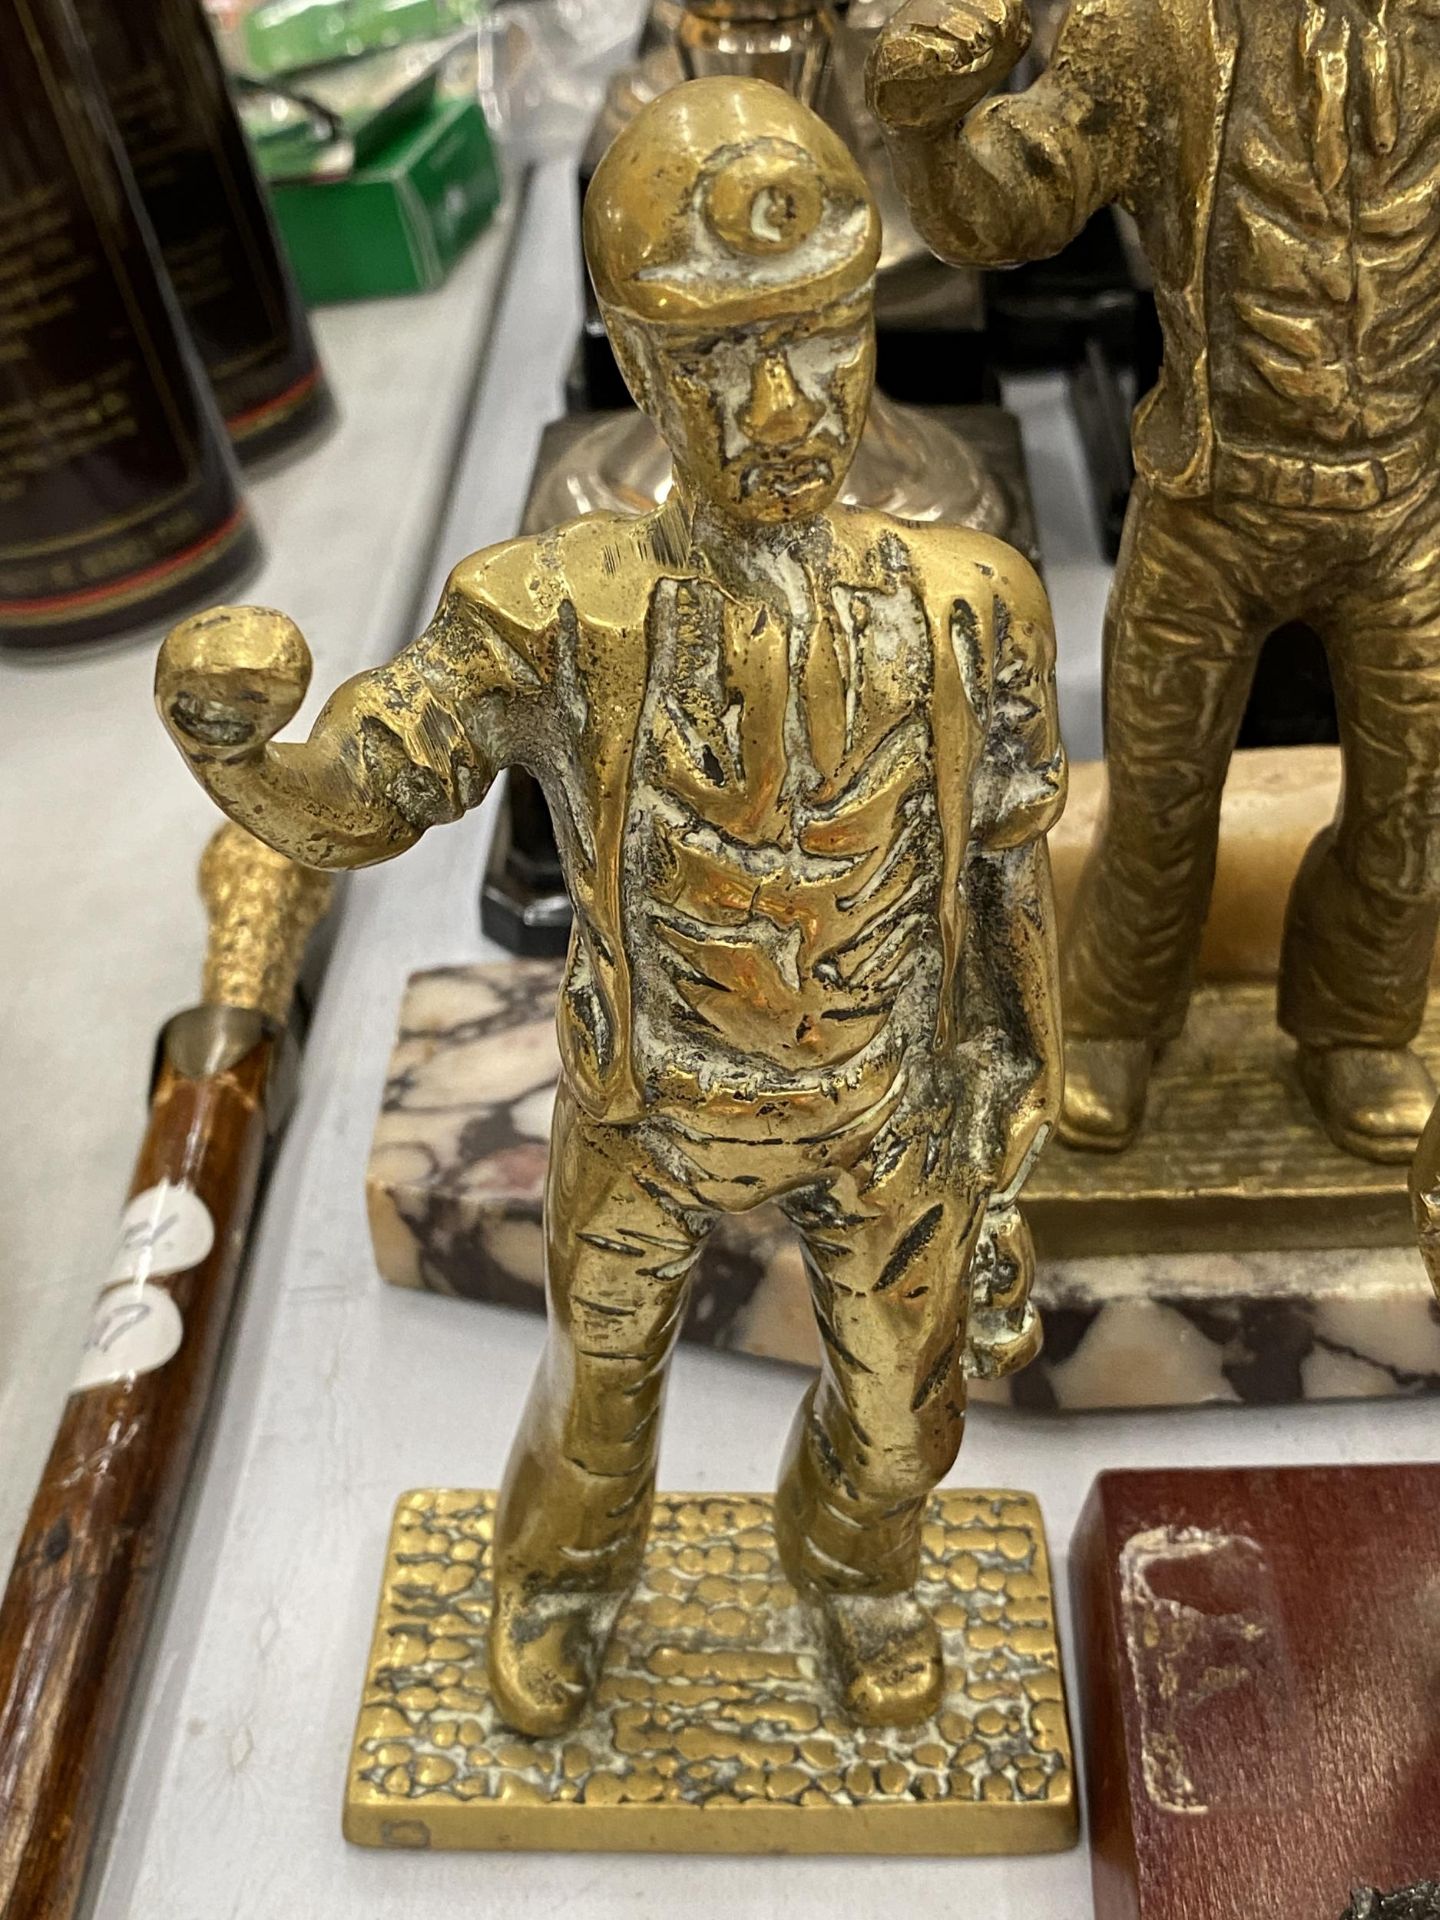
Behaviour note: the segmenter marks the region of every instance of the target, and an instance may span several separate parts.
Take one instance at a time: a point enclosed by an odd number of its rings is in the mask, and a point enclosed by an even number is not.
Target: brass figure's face
[[[868,287],[810,314],[788,315],[711,333],[696,329],[646,325],[627,317],[618,323],[636,390],[671,448],[681,484],[693,500],[714,505],[731,517],[772,525],[821,511],[836,499],[858,446],[867,413],[874,377],[873,301]]]
[[[880,243],[880,220],[865,177],[835,132],[787,93],[759,81],[694,81],[652,101],[615,140],[595,172],[584,206],[585,251],[598,301],[632,396],[654,421],[673,456],[678,491],[689,504],[714,508],[733,525],[781,525],[822,512],[836,501],[864,428],[874,374],[873,298]]]

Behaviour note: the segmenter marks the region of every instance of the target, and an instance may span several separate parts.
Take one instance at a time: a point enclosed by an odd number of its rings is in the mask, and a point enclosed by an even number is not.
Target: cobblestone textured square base
[[[970,1855],[1062,1850],[1078,1837],[1075,1786],[1043,1526],[1034,1497],[1011,1491],[941,1491],[930,1509],[920,1592],[944,1632],[949,1686],[936,1718],[910,1729],[857,1729],[834,1709],[808,1619],[778,1567],[768,1496],[701,1494],[659,1498],[640,1584],[618,1621],[590,1718],[566,1737],[531,1741],[503,1727],[489,1698],[485,1662],[493,1493],[422,1489],[400,1500],[387,1553],[381,1603],[346,1789],[344,1827],[352,1842],[381,1847]]]

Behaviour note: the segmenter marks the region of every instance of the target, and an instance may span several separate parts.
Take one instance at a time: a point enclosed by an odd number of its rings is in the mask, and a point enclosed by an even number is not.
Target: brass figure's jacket
[[[388,665],[353,679],[334,696],[316,731],[364,741],[365,775],[422,829],[476,805],[500,767],[522,763],[546,790],[572,891],[576,923],[558,1023],[564,1071],[583,1108],[594,1117],[624,1124],[643,1114],[632,1046],[632,999],[620,859],[649,660],[647,621],[656,582],[694,577],[664,509],[638,519],[602,514],[488,550],[458,565],[427,631]],[[1043,591],[1026,561],[1002,543],[967,533],[968,563],[957,572],[953,532],[904,529],[934,648],[931,713],[944,852],[939,914],[944,953],[939,1048],[953,1044],[962,953],[973,915],[964,877],[969,854],[1023,846],[1042,837],[1063,807],[1066,770],[1055,713],[1052,631]],[[885,574],[876,560],[873,579],[855,578],[850,592],[884,591]]]

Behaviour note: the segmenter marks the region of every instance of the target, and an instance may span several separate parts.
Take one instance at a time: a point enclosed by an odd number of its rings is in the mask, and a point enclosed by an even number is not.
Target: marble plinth
[[[1045,1538],[1037,1502],[1022,1492],[945,1490],[934,1496],[926,1524],[918,1592],[942,1630],[948,1686],[938,1714],[911,1728],[860,1729],[834,1710],[812,1624],[780,1570],[767,1495],[661,1495],[656,1506],[640,1580],[617,1622],[589,1714],[568,1735],[529,1739],[504,1727],[491,1700],[485,1664],[493,1494],[423,1489],[401,1499],[392,1530],[375,1633],[346,1788],[344,1826],[350,1840],[375,1847],[964,1855],[1055,1851],[1077,1838],[1076,1795]]]
[[[1440,1312],[1413,1246],[1190,1252],[1042,1260],[1034,1291],[1046,1325],[1046,1351],[1036,1363],[1005,1382],[973,1382],[974,1395],[1038,1409],[1365,1398],[1440,1391]],[[380,1273],[392,1284],[543,1310],[542,1204],[550,1113],[558,1064],[553,1023],[558,964],[546,960],[419,972],[409,983],[369,1166],[366,1197]],[[722,1221],[699,1261],[683,1337],[715,1346],[813,1366],[818,1349],[799,1246],[779,1213],[765,1209]]]

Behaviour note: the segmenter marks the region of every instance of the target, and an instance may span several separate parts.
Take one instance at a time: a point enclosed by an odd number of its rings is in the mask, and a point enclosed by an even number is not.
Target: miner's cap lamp
[[[586,255],[601,304],[652,324],[735,325],[818,309],[865,287],[873,279],[880,248],[880,221],[870,190],[853,156],[831,128],[790,94],[764,81],[729,77],[697,80],[671,89],[645,106],[611,144],[596,171],[586,199],[584,223]]]

